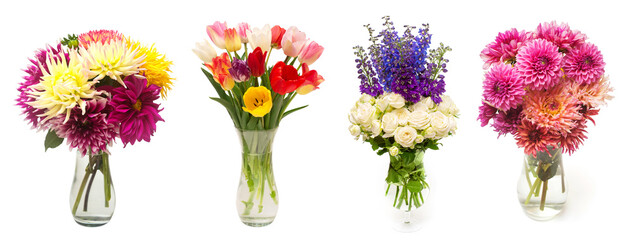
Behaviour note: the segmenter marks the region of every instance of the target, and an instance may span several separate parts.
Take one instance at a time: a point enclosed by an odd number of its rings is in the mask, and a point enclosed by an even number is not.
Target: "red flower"
[[[266,52],[263,53],[260,47],[256,47],[254,51],[249,54],[247,58],[247,64],[250,69],[251,73],[251,75],[255,77],[259,77],[263,75],[264,74],[266,70],[265,65],[265,55],[268,53]]]
[[[314,90],[318,89],[318,87],[324,80],[325,79],[314,70],[310,70],[307,64],[303,63],[305,64],[302,64],[302,76],[305,80],[303,84],[296,90],[298,94],[302,95],[306,95]]]
[[[305,82],[305,76],[299,76],[296,69],[291,65],[287,65],[283,62],[279,61],[272,69],[270,75],[270,80],[271,86],[273,91],[281,95],[295,91],[299,87]]]
[[[284,35],[286,31],[285,29],[280,27],[279,25],[275,25],[275,26],[271,28],[271,34],[272,38],[271,43],[271,47],[277,49],[281,49],[281,42]]]

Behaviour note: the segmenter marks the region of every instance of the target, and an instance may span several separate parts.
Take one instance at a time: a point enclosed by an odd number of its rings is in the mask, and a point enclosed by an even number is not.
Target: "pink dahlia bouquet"
[[[587,41],[586,35],[576,30],[572,30],[567,24],[541,23],[533,32],[514,29],[499,33],[494,42],[487,45],[480,55],[484,62],[485,75],[483,85],[483,98],[478,118],[481,122],[482,127],[490,124],[499,136],[509,134],[515,138],[518,146],[523,148],[528,159],[526,169],[535,176],[534,182],[528,177],[530,191],[524,196],[525,204],[529,204],[533,196],[539,197],[539,192],[542,187],[542,198],[539,204],[540,211],[544,211],[546,203],[545,196],[548,180],[555,176],[557,172],[562,172],[560,161],[561,152],[574,153],[586,138],[586,129],[589,121],[595,124],[593,117],[597,115],[602,105],[612,98],[608,78],[605,74],[603,57],[597,46]],[[560,191],[565,191],[563,180]]]
[[[247,23],[240,23],[233,27],[228,26],[224,21],[207,26],[207,33],[212,42],[222,53],[217,53],[214,47],[207,41],[198,44],[193,51],[205,65],[202,70],[219,96],[210,98],[226,108],[240,137],[243,148],[243,161],[242,176],[238,193],[237,209],[242,221],[249,226],[264,226],[270,224],[276,215],[278,198],[271,165],[271,157],[272,143],[275,132],[281,121],[290,114],[308,106],[306,105],[288,110],[291,101],[298,95],[305,95],[317,89],[325,79],[311,67],[321,55],[324,49],[321,45],[307,38],[305,33],[293,26],[286,29],[276,25],[271,28],[268,24],[261,27],[253,27]],[[273,54],[281,54],[282,60],[271,60]]]
[[[26,74],[18,89],[19,93],[17,104],[22,109],[27,121],[35,130],[47,132],[44,144],[45,150],[59,146],[65,140],[70,149],[76,149],[80,157],[89,156],[90,162],[73,208],[73,215],[77,212],[80,199],[89,176],[95,176],[99,170],[105,175],[105,189],[109,189],[108,149],[119,137],[124,146],[140,141],[149,141],[156,130],[156,123],[163,120],[160,115],[161,108],[157,100],[171,89],[173,79],[170,75],[171,62],[154,47],[142,44],[113,30],[99,30],[76,35],[70,35],[54,45],[37,51],[25,70]],[[86,192],[83,211],[88,211],[88,193]],[[86,188],[90,189],[92,180]]]
[[[355,137],[371,144],[372,148],[379,156],[389,152],[390,164],[386,180],[387,184],[386,194],[393,196],[392,205],[395,209],[401,209],[408,212],[421,206],[424,202],[423,191],[428,188],[423,163],[424,152],[429,149],[438,150],[441,139],[455,134],[458,109],[449,96],[445,94],[444,74],[448,60],[443,55],[452,49],[442,44],[436,49],[430,49],[431,35],[427,24],[419,28],[407,26],[402,34],[398,33],[389,17],[384,17],[384,29],[376,35],[370,25],[365,25],[369,31],[371,43],[367,50],[360,46],[355,47],[356,60],[360,85],[361,97],[354,105],[349,114],[350,127],[349,131]]]

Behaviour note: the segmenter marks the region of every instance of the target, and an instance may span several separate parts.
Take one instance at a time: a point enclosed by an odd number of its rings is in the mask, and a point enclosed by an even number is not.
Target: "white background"
[[[319,239],[326,237],[437,239],[491,238],[495,239],[610,238],[630,238],[633,159],[630,154],[631,118],[631,22],[630,8],[614,1],[434,1],[328,2],[322,1],[250,2],[228,1],[154,1],[147,3],[132,1],[69,2],[53,1],[12,1],[3,3],[0,13],[2,28],[0,63],[2,76],[0,91],[1,124],[0,191],[0,239],[38,239],[44,237],[75,239]],[[74,153],[65,145],[45,153],[43,145],[45,133],[32,131],[15,105],[18,84],[34,51],[68,34],[102,29],[114,29],[145,43],[153,43],[174,62],[173,74],[177,79],[161,113],[166,122],[160,122],[151,144],[143,142],[123,149],[120,141],[112,149],[111,166],[117,201],[116,211],[110,223],[100,228],[85,228],[74,223],[69,208],[69,193],[74,167]],[[589,138],[576,154],[564,158],[569,187],[568,202],[563,213],[550,222],[535,222],[524,215],[517,201],[516,182],[520,173],[522,154],[511,137],[498,138],[490,127],[481,128],[476,118],[481,95],[482,63],[478,53],[500,32],[513,28],[532,30],[542,21],[563,21],[586,34],[602,51],[616,96],[596,119],[597,125],[589,127]],[[382,212],[385,207],[383,186],[388,160],[373,153],[369,145],[354,141],[348,133],[347,113],[359,94],[352,46],[367,45],[368,35],[362,25],[368,23],[379,29],[383,15],[390,15],[397,26],[430,23],[434,48],[441,41],[455,49],[448,54],[447,90],[461,110],[457,135],[444,140],[441,150],[429,152],[424,159],[432,192],[426,202],[423,229],[407,235],[393,231]],[[281,122],[275,143],[274,168],[281,201],[277,219],[266,228],[249,228],[240,222],[235,209],[235,197],[240,169],[240,147],[229,116],[221,106],[207,98],[216,95],[200,70],[200,61],[190,50],[195,43],[206,38],[205,26],[217,20],[226,20],[230,26],[245,20],[253,26],[278,24],[285,28],[294,25],[326,48],[322,56],[313,66],[326,80],[318,91],[296,98],[292,106],[311,105]]]

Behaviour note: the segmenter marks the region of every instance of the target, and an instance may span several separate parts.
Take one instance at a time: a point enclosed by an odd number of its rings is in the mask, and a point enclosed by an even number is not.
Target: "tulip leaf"
[[[201,68],[201,69],[218,94],[219,97],[224,100],[230,103],[231,101],[231,99],[230,98],[222,88],[219,83],[217,83],[214,79],[212,74],[208,72],[203,68]]]
[[[59,137],[54,130],[50,129],[49,130],[45,138],[44,147],[45,145],[45,151],[46,151],[50,148],[55,148],[59,146],[63,142],[64,138]]]
[[[221,98],[209,97],[211,99],[219,103],[225,107],[230,116],[233,121],[235,126],[236,126],[237,128],[238,124],[236,117],[236,113],[234,111],[234,109],[231,103]]]
[[[304,105],[304,106],[299,107],[286,111],[283,115],[281,119],[282,119],[292,113],[302,109],[308,107],[308,105]]]

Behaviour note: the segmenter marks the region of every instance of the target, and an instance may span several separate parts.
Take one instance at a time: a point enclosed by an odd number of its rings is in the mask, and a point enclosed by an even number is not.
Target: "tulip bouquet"
[[[219,97],[210,97],[225,107],[239,133],[243,147],[243,181],[248,188],[245,199],[241,200],[238,195],[238,209],[243,222],[250,225],[257,225],[255,218],[260,218],[251,213],[255,199],[258,203],[257,214],[265,214],[264,207],[266,200],[263,195],[270,196],[276,212],[277,195],[272,174],[270,154],[274,133],[282,119],[294,112],[307,107],[307,105],[288,110],[289,103],[298,95],[305,95],[316,89],[325,79],[315,71],[309,68],[321,55],[324,48],[315,42],[306,38],[306,35],[294,26],[285,29],[277,25],[272,27],[265,25],[261,28],[253,27],[246,23],[239,23],[236,28],[228,28],[226,23],[216,22],[207,27],[207,33],[216,47],[226,51],[219,55],[208,41],[198,44],[194,51],[203,62],[206,69],[201,69],[215,89]],[[286,58],[282,61],[276,61],[272,67],[268,67],[269,60],[274,50],[282,50]]]
[[[499,33],[494,42],[487,45],[480,55],[484,62],[485,75],[483,83],[483,97],[482,104],[479,108],[479,118],[482,127],[490,123],[499,136],[509,134],[513,136],[526,155],[525,176],[529,188],[527,196],[521,196],[525,204],[530,203],[532,197],[538,197],[542,189],[539,207],[541,212],[545,209],[548,180],[562,173],[561,152],[571,154],[576,151],[586,137],[586,131],[588,120],[595,124],[593,117],[598,114],[600,106],[613,97],[608,94],[613,91],[605,74],[603,57],[597,46],[586,41],[586,35],[576,30],[572,30],[567,24],[541,23],[533,32],[514,29]],[[564,180],[562,180],[559,191],[565,192]],[[550,183],[549,188],[558,187]],[[530,174],[535,180],[530,180]]]
[[[426,149],[438,150],[439,140],[455,133],[458,110],[450,97],[444,94],[445,90],[444,74],[448,60],[443,55],[452,49],[440,43],[440,48],[429,50],[431,37],[427,23],[418,29],[407,25],[403,34],[399,35],[389,17],[385,17],[384,29],[377,36],[370,26],[366,25],[369,32],[371,44],[366,50],[360,46],[355,47],[356,60],[359,76],[361,97],[350,111],[349,118],[352,125],[348,128],[353,136],[371,144],[372,148],[379,156],[389,152],[390,164],[386,180],[387,184],[387,195],[394,190],[393,207],[400,209],[404,206],[407,211],[420,207],[424,201],[422,193],[428,186],[422,160]],[[418,35],[413,34],[417,30]]]
[[[159,114],[161,110],[157,100],[171,89],[173,79],[170,75],[170,62],[152,46],[144,45],[113,30],[99,30],[76,35],[70,35],[57,44],[38,51],[25,71],[27,75],[18,88],[19,96],[17,103],[31,126],[39,131],[47,131],[45,142],[45,149],[58,147],[65,139],[71,150],[76,148],[80,156],[88,155],[90,160],[72,209],[76,213],[85,188],[90,189],[95,176],[99,171],[103,173],[106,193],[106,207],[110,197],[110,182],[108,156],[108,146],[112,145],[116,138],[120,138],[125,146],[142,140],[148,142],[156,129],[156,123],[163,120]],[[89,194],[89,190],[85,192],[83,211],[87,211]]]

